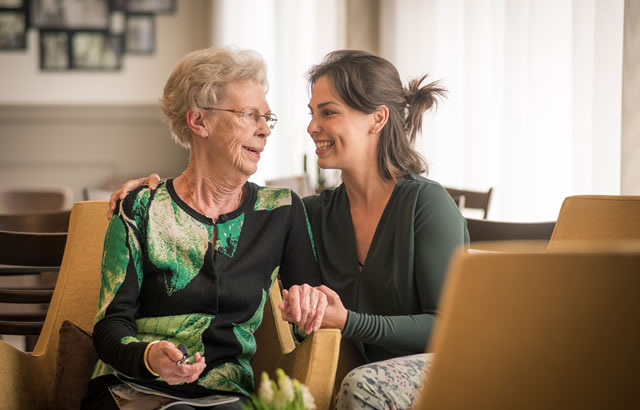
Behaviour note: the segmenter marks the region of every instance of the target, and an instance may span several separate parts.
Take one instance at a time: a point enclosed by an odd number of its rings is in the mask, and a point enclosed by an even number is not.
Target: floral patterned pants
[[[410,409],[422,386],[425,374],[429,370],[433,356],[432,353],[425,354],[423,353],[376,362],[361,366],[351,371],[344,379],[337,397],[335,408],[339,410],[354,409]]]

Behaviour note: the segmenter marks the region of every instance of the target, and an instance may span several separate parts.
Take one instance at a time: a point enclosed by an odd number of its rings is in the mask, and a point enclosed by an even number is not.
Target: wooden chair
[[[493,221],[482,219],[475,219],[467,218],[467,226],[471,242],[470,247],[473,249],[479,249],[484,248],[484,244],[489,244],[496,241],[531,240],[536,240],[549,241],[555,226],[555,222],[533,222],[525,223],[511,222]]]
[[[70,218],[70,210],[63,210],[59,211],[19,214],[0,214],[0,230],[20,232],[67,232]]]
[[[62,260],[67,234],[70,210],[45,213],[9,215],[0,214],[0,301],[3,307],[0,316],[0,335],[18,335],[25,336],[25,351],[32,351],[42,328],[48,304],[52,296],[56,273]]]
[[[640,196],[577,195],[568,197],[564,200],[560,210],[557,222],[551,238],[551,244],[566,240],[617,240],[640,239]]]
[[[0,395],[0,408],[12,409],[19,408],[47,408],[54,394],[54,380],[56,376],[57,357],[60,327],[66,319],[86,332],[91,333],[97,308],[100,284],[100,269],[104,238],[108,221],[105,217],[108,205],[106,201],[77,202],[73,208],[63,260],[53,296],[42,331],[32,354],[26,354],[0,341]],[[278,314],[279,289],[274,286],[270,295],[270,304],[266,307],[263,322],[256,337],[258,349],[253,361],[257,379],[263,369],[273,376],[276,366],[281,366],[288,374],[309,386],[319,409],[328,409],[334,381],[338,350],[341,338],[339,330],[321,330],[309,336],[296,347],[287,325]]]
[[[9,187],[0,187],[0,214],[11,214],[48,212],[67,209],[71,208],[73,201],[73,192],[70,187],[62,186],[44,186],[40,187],[34,186],[13,186]]]
[[[466,190],[445,187],[449,194],[454,199],[463,195],[464,199],[463,208],[475,209],[479,209],[483,211],[483,219],[487,219],[488,211],[493,188],[491,187],[487,192]]]
[[[512,409],[526,410],[549,409],[570,409],[593,410],[640,408],[640,397],[638,393],[640,360],[640,305],[637,300],[640,287],[640,247],[638,243],[621,246],[594,242],[577,249],[565,249],[561,246],[547,252],[534,248],[502,253],[458,253],[452,262],[442,297],[439,318],[428,348],[435,355],[422,390],[413,408],[423,410],[473,409],[477,410]]]

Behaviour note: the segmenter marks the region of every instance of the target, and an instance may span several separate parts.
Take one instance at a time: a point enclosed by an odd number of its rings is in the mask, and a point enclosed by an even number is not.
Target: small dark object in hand
[[[177,361],[176,364],[177,365],[181,365],[187,363],[188,363],[189,358],[188,355],[188,351],[187,347],[183,344],[182,343],[178,345],[178,349],[182,352],[183,356],[183,358]]]

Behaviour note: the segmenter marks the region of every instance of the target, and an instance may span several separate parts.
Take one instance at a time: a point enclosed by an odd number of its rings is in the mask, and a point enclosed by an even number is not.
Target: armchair
[[[563,201],[551,239],[550,247],[563,240],[617,240],[640,239],[640,196],[578,195],[568,197]]]
[[[640,287],[640,243],[583,243],[579,249],[560,246],[546,252],[540,246],[523,248],[501,253],[458,253],[452,262],[443,293],[439,320],[428,348],[435,356],[421,393],[414,404],[414,409],[523,409],[623,409],[640,408],[640,398],[638,394],[640,358],[636,348],[640,343],[640,306],[637,302],[637,291]]]
[[[104,237],[108,222],[106,217],[107,201],[86,201],[75,204],[72,211],[64,256],[55,289],[42,331],[32,354],[26,354],[0,341],[0,394],[0,409],[13,409],[22,408],[37,409],[50,408],[54,395],[60,393],[55,391],[56,368],[61,326],[65,320],[71,321],[84,332],[91,333],[98,303],[100,280],[100,268]],[[254,357],[254,366],[257,377],[263,369],[272,374],[276,366],[282,367],[287,373],[309,386],[319,409],[328,409],[334,381],[340,335],[337,330],[322,330],[308,337],[299,346],[295,345],[286,323],[282,321],[277,307],[280,288],[274,286],[270,295],[270,303],[266,308],[263,322],[257,336],[258,351]]]

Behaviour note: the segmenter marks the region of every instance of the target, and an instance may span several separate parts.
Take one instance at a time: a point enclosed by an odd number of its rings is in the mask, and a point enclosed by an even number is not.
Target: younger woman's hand
[[[348,312],[341,301],[340,297],[336,292],[324,285],[315,288],[327,296],[328,305],[322,323],[321,328],[335,328],[343,330],[347,320]]]
[[[122,185],[119,190],[111,194],[107,216],[108,219],[110,219],[115,210],[117,199],[123,200],[126,196],[128,192],[142,185],[148,185],[150,189],[155,190],[158,186],[161,180],[157,173],[153,173],[146,177],[133,180],[129,180]]]
[[[150,346],[148,353],[148,363],[152,370],[165,380],[169,385],[173,385],[183,383],[189,383],[197,380],[206,366],[204,356],[201,356],[199,352],[196,352],[193,357],[193,363],[189,364],[178,364],[177,362],[184,357],[182,352],[174,345],[167,341],[161,341]]]

